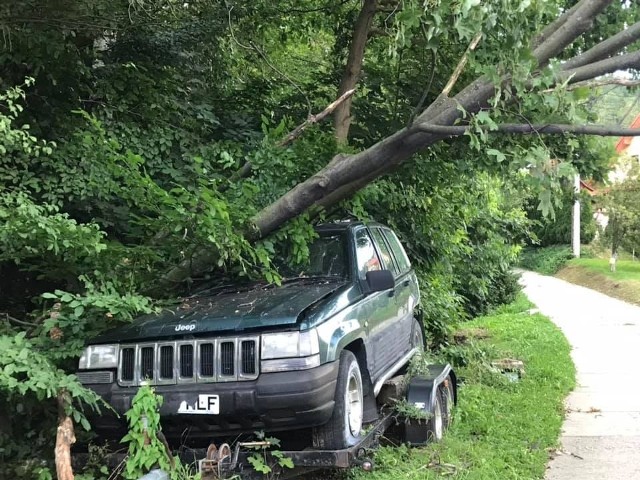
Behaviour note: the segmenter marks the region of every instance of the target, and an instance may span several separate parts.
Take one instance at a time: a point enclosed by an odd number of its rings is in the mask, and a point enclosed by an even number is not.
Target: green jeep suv
[[[120,415],[128,410],[139,385],[148,381],[164,399],[160,412],[166,436],[178,436],[187,429],[190,436],[208,439],[259,430],[270,432],[311,428],[314,447],[321,449],[341,449],[356,443],[364,424],[377,418],[376,398],[384,382],[398,372],[423,345],[423,335],[417,312],[420,299],[417,278],[395,233],[383,225],[354,222],[336,222],[316,227],[318,237],[310,246],[310,262],[302,271],[285,273],[281,286],[259,283],[211,288],[186,298],[177,308],[148,316],[94,339],[82,354],[77,375],[83,383],[99,393]],[[107,414],[94,420],[96,430],[106,435],[122,431],[123,421]]]

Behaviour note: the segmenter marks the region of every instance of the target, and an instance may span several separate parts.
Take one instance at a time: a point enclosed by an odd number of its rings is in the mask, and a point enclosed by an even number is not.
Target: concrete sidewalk
[[[551,277],[525,272],[522,276],[521,282],[529,299],[562,330],[573,347],[572,354],[577,370],[577,387],[566,400],[568,413],[563,426],[561,439],[562,451],[550,462],[545,480],[610,480],[640,480],[640,308],[594,291]]]

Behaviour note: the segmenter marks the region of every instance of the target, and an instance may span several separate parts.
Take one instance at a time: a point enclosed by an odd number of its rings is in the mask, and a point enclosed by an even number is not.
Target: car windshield
[[[327,234],[322,234],[309,244],[309,257],[308,261],[302,264],[292,265],[285,263],[284,260],[276,260],[275,263],[278,269],[285,280],[300,278],[312,278],[316,277],[342,279],[348,278],[348,264],[345,237],[343,233],[329,233]]]

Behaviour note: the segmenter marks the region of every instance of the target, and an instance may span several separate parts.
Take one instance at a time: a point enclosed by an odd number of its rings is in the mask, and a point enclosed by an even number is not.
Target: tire
[[[414,318],[411,336],[411,344],[412,348],[418,348],[419,352],[423,352],[425,348],[424,336],[419,322],[418,320]]]
[[[357,359],[351,351],[345,350],[340,353],[339,367],[336,387],[334,408],[332,416],[328,422],[321,426],[314,428],[312,432],[313,446],[319,449],[343,449],[354,445],[360,440],[364,407],[362,377]]]
[[[434,402],[432,415],[427,424],[427,428],[430,434],[429,436],[432,441],[438,442],[442,440],[445,431],[444,418],[444,409],[442,392],[439,388],[435,396],[435,402]]]
[[[435,398],[435,403],[433,407],[433,415],[428,422],[428,428],[431,434],[431,438],[436,442],[441,441],[446,431],[450,426],[452,421],[452,410],[454,403],[454,395],[451,377],[447,377],[444,382],[439,385]]]
[[[439,387],[441,391],[443,402],[443,418],[445,431],[449,428],[452,422],[452,410],[455,403],[454,390],[452,379],[449,375]]]

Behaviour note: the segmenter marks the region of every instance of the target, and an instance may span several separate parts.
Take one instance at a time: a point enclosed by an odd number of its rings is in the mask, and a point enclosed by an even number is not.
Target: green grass
[[[616,271],[611,273],[608,259],[600,258],[580,258],[570,260],[569,265],[579,266],[591,271],[593,271],[616,280],[631,280],[640,281],[640,261],[624,260],[618,260],[616,266]]]
[[[370,475],[355,470],[352,475],[358,479],[419,479],[424,480],[442,478],[491,480],[543,478],[548,457],[548,449],[556,446],[564,414],[563,399],[575,385],[575,370],[569,354],[570,347],[561,332],[545,317],[539,314],[530,315],[528,311],[532,306],[522,294],[513,304],[503,307],[492,314],[464,324],[464,330],[488,332],[489,338],[473,340],[465,345],[450,347],[457,359],[468,362],[466,366],[455,370],[465,380],[459,391],[459,403],[455,410],[454,423],[442,442],[422,448],[392,447],[381,448],[375,455],[376,469]],[[488,361],[505,357],[521,359],[525,366],[525,374],[519,382],[511,383],[503,376],[488,369]]]
[[[631,260],[618,260],[616,267],[616,272],[611,272],[607,258],[581,258],[571,260],[566,267],[559,271],[556,276],[567,281],[593,289],[613,297],[632,303],[640,305],[640,262]]]
[[[572,253],[569,247],[560,245],[545,247],[530,247],[526,248],[521,252],[518,266],[525,269],[530,270],[547,275],[552,275],[562,268],[572,257]]]

